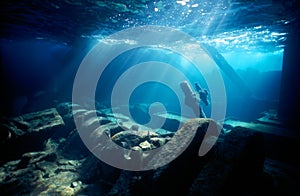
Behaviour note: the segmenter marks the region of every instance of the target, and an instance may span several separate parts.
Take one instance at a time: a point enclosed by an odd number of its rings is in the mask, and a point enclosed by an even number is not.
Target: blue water
[[[222,75],[225,83],[226,93],[228,103],[227,110],[227,115],[233,117],[245,119],[249,120],[259,115],[259,113],[266,109],[275,108],[279,98],[281,75],[283,52],[282,50],[262,53],[262,52],[236,50],[236,53],[232,51],[229,53],[222,53],[228,62],[243,80],[252,93],[251,97],[244,97],[241,93],[241,89],[231,81],[226,74]],[[189,60],[179,54],[161,49],[145,48],[140,48],[125,53],[120,56],[110,63],[99,80],[96,96],[97,100],[110,103],[112,91],[120,76],[127,70],[139,63],[151,61],[157,61],[169,64],[185,75],[194,90],[193,84],[197,82],[205,89],[208,89],[207,84],[203,76]],[[132,92],[129,104],[133,105],[137,103],[145,103],[150,107],[151,103],[159,102],[163,104],[168,112],[180,114],[180,105],[177,95],[169,87],[159,82],[148,82],[141,85]],[[146,69],[141,72],[136,73],[136,77],[143,77],[143,75],[148,75],[162,72],[163,70],[158,70]],[[201,104],[208,117],[210,116],[211,107]],[[170,77],[170,82],[178,83],[177,79]],[[208,73],[212,70],[208,67],[203,71]],[[145,123],[149,117],[145,116]]]
[[[227,115],[249,120],[256,117],[265,109],[276,108],[279,97],[284,46],[288,31],[288,26],[295,16],[291,5],[278,2],[271,3],[267,1],[260,2],[244,1],[194,1],[136,1],[90,2],[85,4],[81,2],[63,1],[46,2],[34,1],[30,3],[3,3],[2,12],[6,19],[1,20],[1,45],[2,79],[1,83],[5,84],[6,95],[2,97],[3,113],[12,116],[52,105],[60,101],[71,101],[72,85],[77,69],[82,60],[89,50],[108,35],[123,29],[143,25],[158,25],[171,27],[191,35],[201,43],[205,43],[215,47],[243,80],[252,93],[250,97],[243,97],[238,86],[231,81],[230,77],[221,71],[225,83],[227,102]],[[203,88],[207,88],[207,84],[202,75],[188,59],[171,51],[148,47],[150,48],[140,48],[124,53],[112,61],[99,80],[96,93],[96,100],[110,106],[111,94],[115,83],[124,72],[135,65],[144,62],[157,61],[169,64],[180,71],[187,78],[191,85],[198,81]],[[178,98],[170,87],[156,82],[149,82],[141,85],[133,91],[128,104],[145,103],[149,105],[155,102],[161,102],[169,112],[180,113],[180,106]],[[288,10],[287,14],[278,14],[278,8]],[[207,106],[204,109],[209,118],[211,106]],[[145,70],[145,73],[138,73],[136,77],[141,76],[152,70]],[[15,12],[19,7],[21,12]],[[204,72],[210,72],[209,67]]]

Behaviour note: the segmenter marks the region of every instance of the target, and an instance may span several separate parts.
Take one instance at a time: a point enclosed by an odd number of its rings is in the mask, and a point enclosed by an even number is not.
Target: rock
[[[141,153],[142,149],[140,146],[135,146],[131,148],[131,150],[138,151],[140,151]]]
[[[264,153],[264,144],[262,135],[245,128],[240,127],[236,127],[224,136],[224,141],[217,146],[216,154],[203,168],[193,183],[190,189],[189,195],[212,195],[225,194],[242,195],[251,190],[253,191],[257,186],[256,182],[261,178],[263,173]]]
[[[138,172],[123,171],[109,195],[159,195],[162,193],[167,193],[171,195],[184,195],[188,193],[190,186],[208,160],[215,151],[215,146],[205,157],[199,157],[198,154],[199,148],[207,129],[210,124],[216,130],[211,134],[216,135],[220,132],[221,128],[216,122],[210,119],[192,119],[176,132],[173,138],[169,141],[170,145],[167,148],[166,145],[162,146],[161,151],[156,154],[152,157],[147,158],[146,165],[159,165],[167,159],[172,158],[172,152],[185,147],[185,145],[192,140],[187,149],[177,158],[168,164],[155,170],[153,170]],[[161,138],[156,133],[156,136],[150,137],[150,142],[152,138]]]
[[[151,150],[152,149],[152,145],[146,140],[146,141],[140,143],[139,146],[142,150]]]
[[[28,130],[20,130],[25,134],[20,135],[15,139],[22,138],[27,134],[30,135],[23,140],[27,142],[31,142],[31,136],[36,140],[33,144],[37,144],[38,141],[44,143],[36,148],[40,151],[33,151],[22,153],[19,160],[8,162],[1,167],[0,168],[0,194],[9,195],[75,195],[87,187],[95,187],[93,194],[97,189],[104,193],[109,191],[112,187],[119,174],[119,170],[103,163],[92,155],[85,147],[78,134],[77,130],[69,131],[68,137],[62,137],[55,139],[54,135],[48,134],[51,138],[46,140],[46,143],[44,137],[36,138],[35,135],[38,135],[45,130],[32,129],[38,124],[34,124],[33,127],[29,126]],[[9,128],[17,126],[10,121]],[[82,183],[83,180],[86,183],[91,183],[91,186]],[[66,115],[68,115],[68,111],[64,111]],[[19,128],[24,125],[18,124]],[[45,128],[48,131],[52,131],[51,129]],[[33,137],[31,134],[32,130]]]
[[[206,142],[206,140],[203,141],[204,136],[209,126],[211,128],[210,132],[210,136],[219,136],[221,131],[221,127],[217,123],[211,119],[198,118],[196,119],[192,119],[182,126],[182,128],[176,132],[172,139],[168,141],[168,145],[165,145],[161,148],[162,150],[154,156],[148,164],[154,166],[157,164],[161,164],[161,162],[165,162],[174,157],[173,152],[177,152],[184,151],[179,156],[162,169],[159,169],[155,172],[159,174],[153,174],[156,178],[151,180],[153,186],[151,189],[151,194],[157,194],[160,192],[167,192],[170,194],[183,195],[187,194],[190,186],[193,182],[196,177],[203,167],[214,153],[215,151],[215,147],[208,152],[205,156],[201,157],[198,155],[200,146],[203,142]],[[189,146],[185,150],[181,150],[187,145]]]
[[[35,188],[36,182],[38,182],[42,177],[42,171],[38,170],[34,170],[34,168],[30,167],[21,169],[13,170],[12,169],[14,168],[10,167],[5,168],[5,173],[3,173],[5,177],[0,182],[0,187],[1,195],[27,195],[31,194],[33,189]]]
[[[80,166],[78,170],[79,175],[81,176],[80,180],[81,180],[83,184],[101,184],[105,183],[104,185],[107,189],[107,187],[112,188],[113,185],[117,179],[120,174],[120,170],[107,164],[102,162],[98,158],[93,155],[89,155]]]
[[[90,134],[89,138],[90,136],[90,142],[92,146],[97,146],[102,137],[108,136],[109,137],[110,137],[110,133],[109,129],[102,128],[104,127],[102,126],[101,126],[97,128]]]
[[[43,147],[45,140],[49,139],[52,136],[62,128],[65,124],[61,117],[58,113],[55,108],[50,108],[42,111],[25,114],[21,116],[10,119],[8,121],[6,124],[1,125],[1,127],[7,127],[2,134],[6,134],[5,141],[0,143],[0,152],[2,155],[3,159],[1,159],[0,164],[8,160],[15,159],[22,154],[29,151],[35,151],[39,150]]]
[[[68,159],[72,159],[76,160],[77,159],[81,159],[89,155],[90,153],[90,152],[87,148],[83,142],[76,129],[72,131],[71,132],[66,139],[64,143],[60,144],[60,149],[58,150],[61,155]]]
[[[37,132],[42,130],[51,129],[57,127],[63,126],[64,125],[64,121],[63,121],[61,116],[60,116],[55,108],[51,108],[42,111],[25,114],[21,116],[11,119],[15,122],[16,126],[20,125],[28,130],[28,132]]]
[[[69,102],[63,102],[65,103],[61,103],[56,106],[56,108],[60,115],[62,115],[64,117],[66,115],[68,115],[72,113],[72,109],[80,109],[83,107],[78,104],[76,104]]]
[[[77,116],[81,116],[79,115],[87,111],[86,109],[85,109],[81,106],[77,104],[69,103],[71,102],[67,102],[65,103],[61,103],[56,106],[56,108],[58,112],[62,117],[65,123],[65,127],[64,127],[67,133],[72,130],[75,129],[74,117],[73,113],[77,114],[75,115]],[[67,135],[63,135],[64,138]]]
[[[57,164],[56,164],[52,162],[42,161],[40,162],[39,162],[35,164],[37,168],[38,169],[42,171],[44,175],[43,176],[44,178],[48,178],[51,177],[57,173],[54,172],[58,169]]]
[[[150,143],[152,144],[157,148],[163,146],[168,140],[166,138],[156,137],[152,137],[154,138],[150,138]]]
[[[78,166],[79,164],[77,160],[68,160],[68,162],[67,163],[72,166]]]
[[[40,181],[37,185],[33,192],[33,195],[70,195],[68,194],[74,195],[74,189],[70,187],[71,183],[75,181],[78,177],[78,175],[76,172],[64,171],[62,172],[60,172],[53,176],[49,178],[47,178],[47,180]],[[62,192],[65,191],[67,192]]]
[[[130,183],[133,178],[133,172],[127,171],[122,171],[118,179],[108,194],[109,196],[126,195],[130,195],[130,191],[129,189]]]
[[[23,118],[17,118],[19,117],[12,119],[12,122],[18,129],[23,130],[29,130],[31,128],[31,124],[29,122],[23,121]]]
[[[27,165],[36,163],[44,160],[53,162],[56,161],[57,155],[55,153],[51,153],[44,151],[40,152],[30,152],[23,154],[19,163],[18,164],[18,169],[25,168]]]
[[[103,125],[111,122],[111,119],[107,118],[105,113],[102,113],[107,110],[100,110],[102,111],[96,110],[91,110],[88,108],[77,104],[67,103],[62,103],[57,106],[58,111],[60,111],[64,120],[66,123],[69,130],[73,130],[77,127],[75,126],[81,126],[90,129],[88,130],[93,130],[97,128],[99,124]],[[76,125],[75,124],[74,120],[76,120]]]
[[[70,187],[71,182],[76,182],[76,179],[79,177],[77,171],[79,169],[74,166],[72,167],[75,168],[73,172],[60,169],[55,162],[49,162],[44,160],[34,163],[27,163],[26,168],[20,169],[13,166],[17,163],[10,163],[5,166],[0,170],[0,174],[4,175],[3,179],[1,175],[0,187],[1,195],[70,195],[68,194],[74,195],[80,188],[81,184],[77,179],[78,186],[74,189]]]
[[[158,135],[158,134],[152,131],[147,131],[143,130],[137,131],[127,130],[129,131],[123,131],[116,134],[112,136],[112,140],[119,145],[129,149],[134,146],[138,146],[139,144],[152,137],[157,137]],[[125,146],[124,144],[125,141]]]
[[[189,138],[193,138],[187,149],[174,160],[168,164],[155,170],[137,172],[123,171],[109,195],[153,195],[165,192],[176,195],[221,195],[226,194],[241,195],[254,191],[257,186],[263,176],[263,164],[264,160],[263,141],[262,135],[256,133],[248,129],[237,127],[227,134],[221,132],[221,127],[214,121],[210,119],[192,119],[176,132],[173,138],[169,141],[171,145],[162,147],[162,151],[150,158],[148,164],[157,164],[169,158],[169,153],[183,147],[188,142]],[[199,157],[199,148],[201,144],[210,145],[214,146],[206,155]],[[214,129],[208,137],[204,137],[209,126]]]
[[[74,189],[70,187],[66,186],[61,186],[57,187],[52,185],[50,185],[48,189],[39,193],[39,195],[45,196],[49,195],[53,195],[68,196],[73,196],[74,194]]]
[[[74,181],[76,182],[72,182],[71,185],[71,187],[74,188],[78,186],[79,185],[78,182]]]
[[[7,130],[12,133],[12,139],[16,141],[23,141],[19,145],[15,142],[8,146],[6,140],[0,145],[7,147],[1,150],[7,150],[12,147],[15,152],[21,151],[14,161],[10,161],[0,166],[0,192],[4,195],[91,195],[97,193],[104,195],[159,195],[163,192],[175,195],[216,195],[220,193],[233,194],[244,194],[243,189],[254,189],[256,181],[261,177],[263,160],[262,148],[263,142],[260,136],[247,129],[237,127],[225,134],[221,132],[221,127],[211,119],[192,119],[183,125],[181,129],[174,133],[162,130],[159,134],[141,125],[138,130],[132,126],[136,124],[121,114],[117,114],[115,119],[109,112],[109,108],[98,111],[90,111],[78,105],[67,104],[58,109],[66,125],[52,128],[38,129],[37,123],[42,119],[32,119],[33,124],[25,122],[31,122],[30,117],[5,121],[5,130],[2,135],[9,139]],[[74,116],[69,116],[73,105],[75,113],[83,119],[87,127],[93,127],[95,122],[102,119],[106,122],[92,130],[87,135],[95,147],[92,153],[101,153],[108,149],[107,157],[113,155],[123,157],[119,160],[125,164],[137,167],[146,166],[157,167],[157,169],[142,172],[120,170],[105,163],[100,160],[86,148],[72,122]],[[115,145],[110,143],[99,144],[98,140],[103,137],[113,140],[117,144],[125,147],[130,150],[115,151]],[[43,145],[38,146],[35,151],[23,151],[18,148],[31,142],[35,145],[41,141]],[[199,148],[202,145],[214,147],[204,156],[199,157]],[[54,128],[66,129],[66,133],[57,137],[53,133]],[[149,150],[161,147],[158,153],[149,156]],[[214,127],[209,137],[204,137],[208,127]],[[177,158],[170,162],[174,157],[174,152],[182,151]],[[46,120],[53,117],[50,112],[50,116],[42,115]],[[99,117],[93,118],[93,112],[99,113]],[[168,163],[161,168],[161,163]]]

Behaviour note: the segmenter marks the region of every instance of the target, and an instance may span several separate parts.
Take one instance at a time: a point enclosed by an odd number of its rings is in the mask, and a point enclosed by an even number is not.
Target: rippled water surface
[[[79,36],[95,37],[100,38],[117,31],[130,27],[144,25],[160,25],[172,27],[183,31],[197,38],[202,42],[207,42],[217,47],[222,52],[229,51],[234,49],[272,51],[277,51],[282,49],[288,32],[290,23],[295,21],[299,12],[299,5],[298,1],[284,1],[279,0],[275,1],[267,0],[256,1],[236,0],[214,0],[210,1],[206,0],[184,0],[180,1],[170,0],[166,1],[140,0],[89,1],[67,0],[47,0],[41,1],[36,0],[32,1],[5,1],[1,2],[1,32],[0,36],[3,38],[20,38],[31,37],[57,40],[68,43],[72,43]]]

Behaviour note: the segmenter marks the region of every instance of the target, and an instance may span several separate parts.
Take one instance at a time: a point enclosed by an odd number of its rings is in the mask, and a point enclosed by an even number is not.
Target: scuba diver
[[[202,89],[198,83],[195,83],[195,85],[197,92],[199,95],[197,96],[196,92],[195,94],[191,87],[187,81],[184,81],[180,83],[180,86],[185,95],[185,104],[191,108],[196,116],[198,116],[201,118],[206,118],[206,116],[200,104],[201,99],[207,107],[208,103],[209,105],[208,98],[208,92],[206,89]]]
[[[206,89],[202,89],[198,83],[195,83],[195,86],[197,91],[199,95],[200,101],[201,99],[206,106],[210,105],[209,104],[208,99],[208,91]]]

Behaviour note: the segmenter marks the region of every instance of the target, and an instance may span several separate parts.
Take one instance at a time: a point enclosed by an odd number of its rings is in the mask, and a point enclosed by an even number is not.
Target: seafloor
[[[165,195],[228,195],[296,195],[300,192],[299,187],[299,171],[297,165],[295,150],[299,140],[299,136],[293,135],[294,131],[276,124],[271,112],[266,112],[263,117],[255,122],[243,122],[233,119],[227,119],[212,149],[205,156],[199,157],[198,150],[201,143],[214,141],[213,137],[203,142],[203,137],[210,123],[219,128],[219,123],[209,119],[187,119],[177,118],[175,114],[171,115],[157,114],[157,117],[167,116],[167,122],[160,132],[153,132],[150,128],[138,126],[127,117],[120,113],[112,114],[110,109],[104,108],[97,110],[97,119],[93,118],[90,110],[85,107],[70,103],[60,103],[56,107],[8,119],[1,119],[1,141],[0,191],[1,195]],[[150,157],[147,163],[158,164],[166,158],[164,154],[182,146],[186,139],[186,134],[196,134],[189,147],[177,158],[170,163],[154,170],[144,171],[128,171],[115,168],[101,161],[85,147],[74,124],[74,118],[83,120],[82,127],[95,130],[88,134],[93,140],[98,149],[105,148],[96,142],[105,134],[116,143],[126,148],[145,153],[149,150],[164,146],[167,142],[171,143],[168,148],[164,148],[161,154]],[[186,124],[181,129],[175,132],[171,127],[179,120]],[[124,154],[124,162],[134,163],[136,157]],[[136,106],[136,111],[145,112],[143,105]],[[95,126],[101,120],[101,128]],[[110,150],[114,150],[106,146]]]

